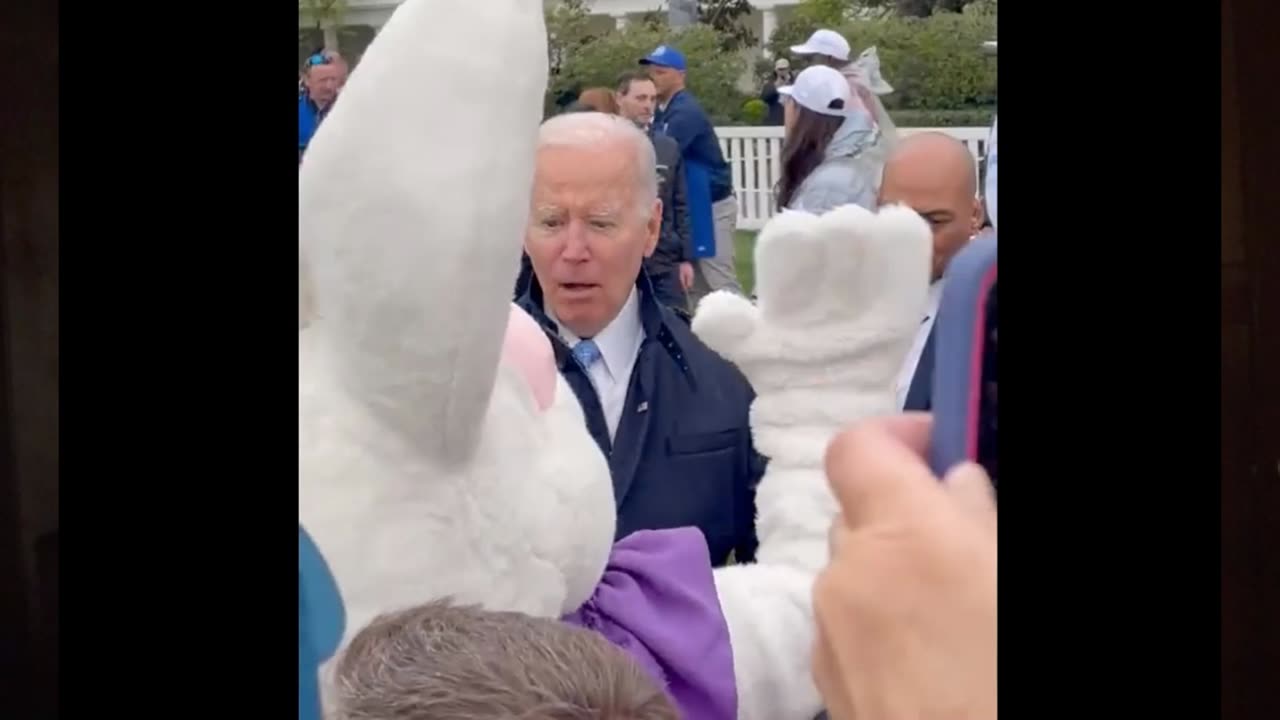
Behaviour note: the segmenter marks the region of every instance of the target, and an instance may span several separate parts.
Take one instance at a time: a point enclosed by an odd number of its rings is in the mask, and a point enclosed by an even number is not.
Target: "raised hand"
[[[839,436],[827,456],[828,475],[842,511],[831,532],[831,561],[814,586],[813,599],[819,632],[814,652],[814,674],[833,720],[895,720],[899,718],[953,717],[979,720],[996,719],[997,575],[996,513],[992,489],[984,471],[974,463],[958,466],[940,483],[923,460],[931,426],[928,416],[911,414],[867,422]]]

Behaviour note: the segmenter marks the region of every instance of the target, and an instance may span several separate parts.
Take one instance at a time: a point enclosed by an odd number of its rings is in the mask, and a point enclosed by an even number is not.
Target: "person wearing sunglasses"
[[[342,57],[335,52],[321,50],[308,57],[304,64],[299,97],[299,162],[317,128],[331,108],[347,77],[347,66]]]

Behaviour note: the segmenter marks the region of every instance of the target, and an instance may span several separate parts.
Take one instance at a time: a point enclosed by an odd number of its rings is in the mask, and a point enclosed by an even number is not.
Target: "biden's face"
[[[662,213],[660,200],[641,201],[645,194],[639,179],[637,152],[624,140],[585,146],[547,146],[538,151],[532,205],[525,245],[543,294],[546,310],[578,337],[589,338],[603,330],[619,312],[636,284],[644,258],[652,253],[657,242]]]

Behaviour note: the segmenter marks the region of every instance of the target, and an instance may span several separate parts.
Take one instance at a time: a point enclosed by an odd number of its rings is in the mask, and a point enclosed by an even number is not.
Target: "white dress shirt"
[[[998,117],[993,122],[987,145],[986,166],[985,201],[987,213],[993,227],[997,227],[997,176],[998,172],[997,157],[998,147],[997,143]]]
[[[600,351],[602,358],[586,370],[600,401],[607,425],[611,442],[615,436],[626,400],[632,373],[644,335],[637,291],[633,288],[630,295],[617,316],[600,332],[592,338]],[[561,336],[571,349],[581,340],[556,320],[552,314],[551,319],[557,324]]]
[[[897,404],[900,411],[904,407],[917,367],[935,320],[938,309],[943,283],[941,279],[931,284],[928,294],[924,316],[918,329],[909,353],[901,370],[896,384]]]

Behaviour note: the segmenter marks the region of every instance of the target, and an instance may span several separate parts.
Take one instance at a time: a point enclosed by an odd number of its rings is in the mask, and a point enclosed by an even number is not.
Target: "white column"
[[[615,24],[617,29],[620,30],[625,29],[629,23],[629,19],[627,15],[624,14],[615,16]]]
[[[760,43],[762,48],[766,47],[772,35],[775,31],[777,27],[777,17],[774,9],[770,8],[761,10],[762,18]],[[764,54],[768,55],[767,48]]]

